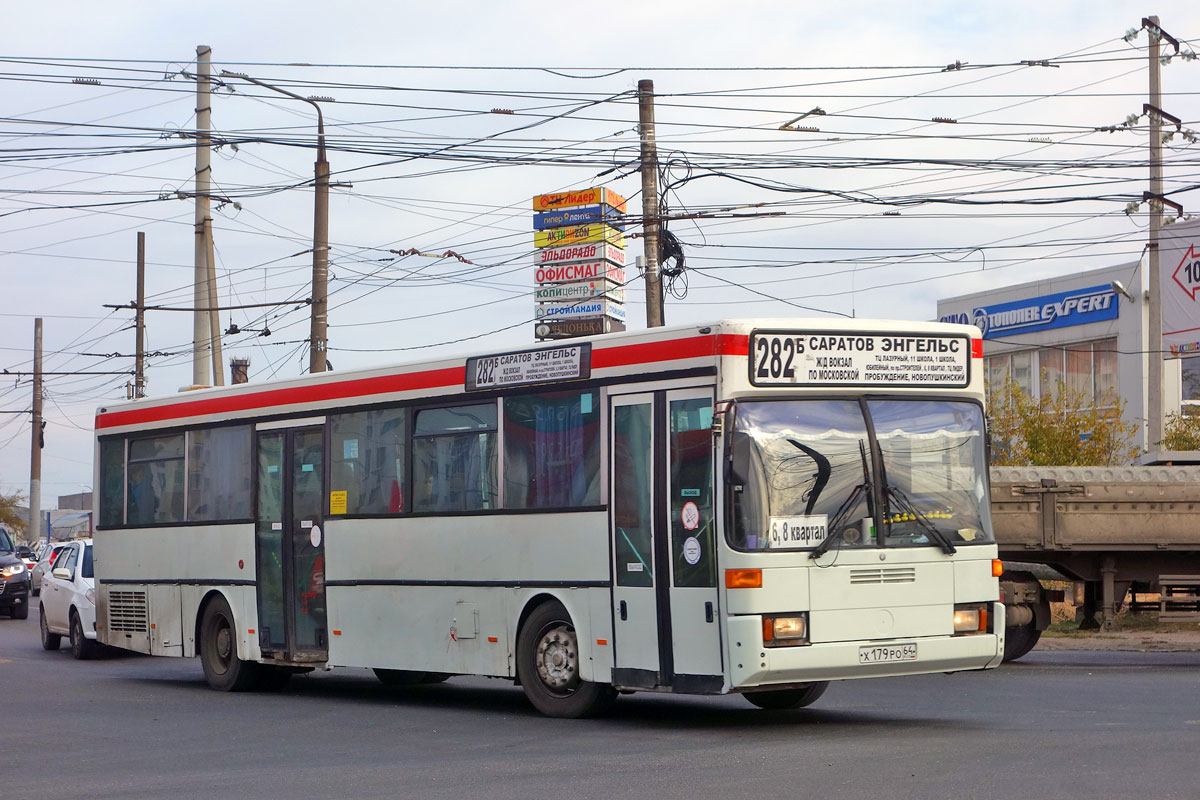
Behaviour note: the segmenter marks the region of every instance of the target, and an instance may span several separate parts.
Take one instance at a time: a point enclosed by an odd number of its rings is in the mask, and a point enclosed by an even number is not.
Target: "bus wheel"
[[[206,605],[201,622],[200,641],[201,659],[206,680],[212,688],[222,691],[246,691],[256,687],[259,669],[258,663],[238,659],[236,649],[236,638],[233,615],[226,600],[218,595]]]
[[[1034,623],[1031,622],[1025,625],[1005,628],[1005,637],[1003,663],[1019,659],[1031,651],[1040,639],[1041,632],[1037,630]]]
[[[568,614],[560,603],[551,601],[538,606],[528,617],[518,636],[517,649],[517,666],[518,678],[529,701],[542,713],[554,717],[578,718],[598,714],[611,705],[616,693],[610,685],[583,681],[579,675],[580,658],[576,632]]]
[[[762,709],[769,710],[786,710],[805,707],[812,704],[824,694],[829,685],[828,681],[812,682],[803,688],[768,691],[761,691],[745,692],[744,697],[752,704]]]

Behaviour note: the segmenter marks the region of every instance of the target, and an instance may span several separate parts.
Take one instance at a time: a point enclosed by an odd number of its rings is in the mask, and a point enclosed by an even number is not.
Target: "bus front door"
[[[293,662],[321,662],[327,659],[323,502],[324,436],[321,426],[260,431],[257,435],[258,483],[256,521],[257,598],[259,615],[258,636],[263,658]]]
[[[724,684],[718,608],[712,423],[712,390],[704,387],[611,397],[611,440],[612,468],[610,495],[613,561],[614,683],[627,688],[668,688],[682,692],[719,692]]]

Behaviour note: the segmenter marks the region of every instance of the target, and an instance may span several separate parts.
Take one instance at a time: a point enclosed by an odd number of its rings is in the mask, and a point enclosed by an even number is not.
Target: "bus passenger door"
[[[673,644],[673,666],[672,687],[681,692],[717,692],[724,684],[717,587],[717,541],[714,494],[713,394],[709,387],[697,389],[680,389],[666,392],[665,446],[666,450],[665,531],[669,532],[671,637]],[[666,578],[666,570],[660,570],[660,577]]]
[[[256,526],[257,594],[259,614],[259,642],[264,657],[282,661],[318,662],[327,660],[323,501],[324,493],[324,432],[321,426],[260,431],[257,435],[257,497]]]
[[[610,499],[613,566],[614,658],[614,682],[622,686],[650,688],[661,685],[659,611],[656,594],[659,584],[655,554],[654,495],[654,398],[651,393],[611,397],[611,466]]]
[[[724,686],[718,606],[712,424],[712,390],[708,387],[611,396],[611,465],[610,499],[613,555],[614,683],[629,688],[670,688],[683,692],[717,692]]]

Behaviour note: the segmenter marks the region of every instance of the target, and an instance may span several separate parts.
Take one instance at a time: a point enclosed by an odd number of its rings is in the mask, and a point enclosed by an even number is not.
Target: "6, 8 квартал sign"
[[[755,331],[750,338],[750,382],[754,385],[861,386],[893,386],[965,388],[970,382],[971,344],[969,337],[958,334],[883,334],[840,331]]]

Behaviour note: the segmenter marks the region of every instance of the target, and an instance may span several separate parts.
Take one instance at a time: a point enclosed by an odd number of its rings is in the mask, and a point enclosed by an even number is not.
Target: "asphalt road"
[[[611,717],[593,720],[553,720],[536,715],[518,689],[503,681],[465,678],[418,689],[385,689],[367,670],[341,670],[302,677],[278,694],[221,694],[206,688],[198,661],[108,653],[91,662],[75,662],[66,646],[54,653],[41,650],[35,612],[27,622],[0,618],[0,672],[5,744],[0,750],[0,798],[362,798],[682,798],[1005,798],[1197,798],[1200,794],[1200,653],[1033,652],[1021,662],[991,672],[836,683],[813,708],[790,712],[761,712],[737,696],[714,698],[637,695],[622,697]]]

